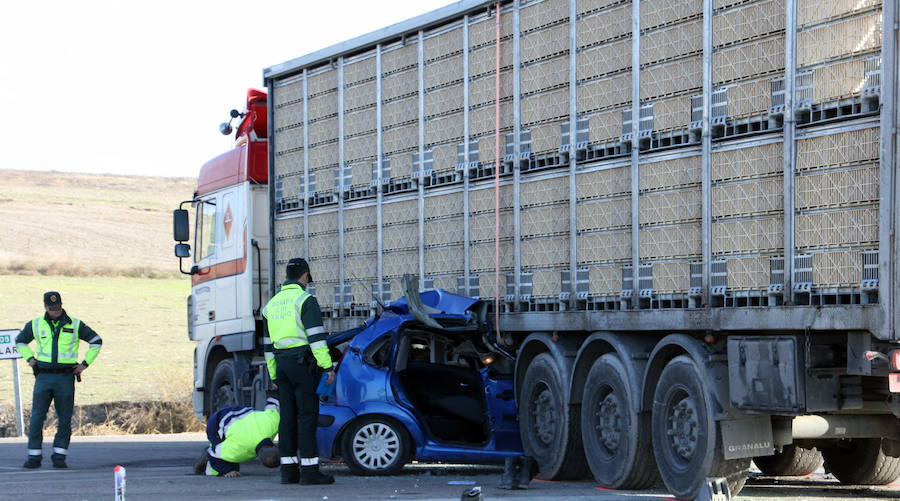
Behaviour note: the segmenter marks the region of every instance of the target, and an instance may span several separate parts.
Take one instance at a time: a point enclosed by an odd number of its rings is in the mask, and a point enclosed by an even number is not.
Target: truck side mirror
[[[175,256],[179,258],[189,258],[191,255],[191,250],[190,245],[183,243],[179,243],[175,245]]]
[[[190,236],[188,209],[177,209],[173,211],[173,226],[174,240],[178,242],[184,242],[190,239],[189,234]],[[188,249],[188,255],[184,256],[178,256],[178,246],[176,246],[176,256],[181,257],[189,257],[189,246]]]
[[[175,244],[175,256],[179,258],[179,271],[183,274],[189,275],[193,275],[198,272],[198,268],[195,264],[188,272],[183,269],[183,258],[189,258],[191,254],[191,249],[189,244],[181,243]]]

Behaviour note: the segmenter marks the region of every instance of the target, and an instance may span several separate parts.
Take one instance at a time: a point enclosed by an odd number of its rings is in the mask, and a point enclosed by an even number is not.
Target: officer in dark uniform
[[[279,428],[279,452],[281,456],[281,483],[328,484],[335,482],[333,476],[320,473],[316,433],[319,410],[319,400],[316,392],[322,372],[328,373],[328,385],[333,382],[334,374],[326,340],[327,334],[324,328],[320,308],[315,298],[305,290],[312,281],[308,264],[304,259],[294,258],[289,261],[286,268],[286,280],[278,293],[264,307],[262,313],[265,319],[269,337],[265,339],[265,354],[270,377],[278,386],[281,409]]]
[[[45,314],[26,324],[16,338],[17,350],[34,370],[36,378],[33,391],[32,415],[30,420],[28,446],[28,458],[24,465],[25,469],[41,467],[42,455],[43,425],[52,399],[54,400],[58,419],[58,428],[53,444],[52,462],[54,468],[67,468],[66,460],[71,432],[71,420],[74,404],[74,381],[96,358],[101,348],[102,340],[98,334],[78,319],[70,317],[62,307],[61,295],[56,291],[44,293]],[[89,343],[89,348],[82,363],[78,363],[79,340]],[[36,345],[36,353],[27,345],[33,341]]]

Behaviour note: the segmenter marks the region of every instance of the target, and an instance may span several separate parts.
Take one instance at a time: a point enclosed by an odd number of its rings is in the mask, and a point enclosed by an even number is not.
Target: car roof
[[[443,289],[435,289],[422,292],[419,295],[423,304],[428,310],[429,314],[439,313],[447,315],[457,315],[467,317],[466,312],[470,310],[472,306],[480,301],[479,299],[453,294]],[[398,313],[410,313],[408,304],[405,296],[390,303],[389,308]]]
[[[483,335],[483,329],[491,327],[484,325],[479,326],[472,324],[473,319],[478,324],[478,314],[472,311],[481,300],[449,293],[441,288],[418,293],[423,305],[428,315],[446,328],[443,334],[452,337],[469,340],[487,351],[496,351],[500,348],[486,341]],[[405,297],[403,297],[390,303],[381,315],[367,319],[362,325],[328,336],[328,346],[335,346],[348,341],[353,348],[364,349],[377,339],[387,333],[399,330],[404,323],[421,324],[410,311]],[[423,325],[424,330],[434,329]],[[461,329],[462,324],[468,326]]]
[[[417,321],[410,312],[405,296],[390,303],[380,316],[368,319],[360,326],[329,336],[327,341],[329,346],[334,346],[349,341],[351,346],[363,348],[387,332],[395,331],[404,323]],[[469,321],[472,317],[467,313],[480,299],[452,294],[441,288],[420,293],[420,297],[430,316],[437,319],[453,319]]]

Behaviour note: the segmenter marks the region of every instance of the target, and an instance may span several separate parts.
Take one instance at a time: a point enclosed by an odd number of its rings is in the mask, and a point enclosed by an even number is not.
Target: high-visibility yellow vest
[[[275,349],[285,349],[303,346],[308,344],[307,334],[299,314],[303,304],[311,295],[300,286],[296,284],[287,284],[266,304],[263,313],[267,321],[269,337]]]
[[[302,320],[299,316],[303,304],[311,295],[297,284],[285,284],[279,293],[272,297],[263,309],[262,314],[266,319],[269,333],[269,338],[267,342],[272,344],[274,349],[285,349],[307,345],[308,340]],[[276,370],[277,364],[274,358],[274,353],[268,349],[264,352],[269,374],[272,380],[276,380]]]
[[[263,309],[262,314],[266,319],[269,333],[269,337],[264,339],[264,351],[270,377],[275,381],[277,365],[273,350],[284,350],[308,345],[319,367],[323,370],[331,370],[333,366],[326,340],[327,333],[321,323],[321,317],[316,318],[319,325],[315,325],[308,328],[303,324],[301,312],[305,303],[312,295],[305,291],[299,284],[288,282],[283,285],[282,290],[271,299]],[[311,317],[307,317],[307,321],[314,321]]]
[[[69,322],[63,325],[56,324],[59,329],[58,336],[54,339],[55,330],[43,315],[32,320],[32,330],[36,345],[36,351],[33,356],[40,362],[66,364],[77,364],[79,339],[78,332],[81,323],[78,319],[70,317]],[[53,361],[53,354],[54,342],[57,348],[57,358]],[[28,358],[27,354],[22,354]]]

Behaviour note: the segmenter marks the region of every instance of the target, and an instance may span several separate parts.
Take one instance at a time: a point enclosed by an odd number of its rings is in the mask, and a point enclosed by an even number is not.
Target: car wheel
[[[581,423],[585,454],[595,479],[604,487],[616,489],[642,489],[653,485],[659,478],[653,454],[648,415],[640,415],[634,411],[633,396],[625,379],[628,373],[619,358],[611,354],[605,354],[594,362],[585,382],[581,411]]]
[[[360,475],[390,475],[395,474],[402,470],[409,458],[411,449],[411,441],[404,427],[397,421],[387,417],[379,416],[371,416],[359,420],[353,423],[344,435],[342,442],[342,454],[346,463],[353,473]]]
[[[214,371],[208,387],[209,393],[209,402],[208,409],[210,415],[223,408],[228,406],[235,405],[234,383],[233,360],[227,359],[219,362]]]
[[[652,436],[654,453],[660,474],[667,488],[679,499],[694,499],[699,493],[707,477],[725,477],[732,496],[737,495],[746,481],[751,458],[726,460],[714,417],[713,403],[710,399],[701,371],[690,357],[678,356],[669,362],[660,375],[654,394],[652,416]]]
[[[889,456],[885,453],[882,447],[882,439],[878,438],[847,439],[840,441],[831,446],[822,448],[826,470],[831,472],[841,483],[851,485],[883,485],[891,483],[900,476],[900,458]]]
[[[525,454],[534,457],[539,467],[539,478],[549,480],[576,479],[584,478],[589,473],[581,441],[580,417],[572,412],[564,392],[564,386],[560,372],[552,356],[546,352],[537,356],[528,364],[519,393],[521,399],[519,405],[520,433]]]
[[[793,444],[784,445],[781,453],[777,452],[771,456],[754,457],[753,461],[763,474],[774,476],[805,476],[817,470],[823,463],[823,457],[821,453],[814,448],[810,449],[797,446]]]

